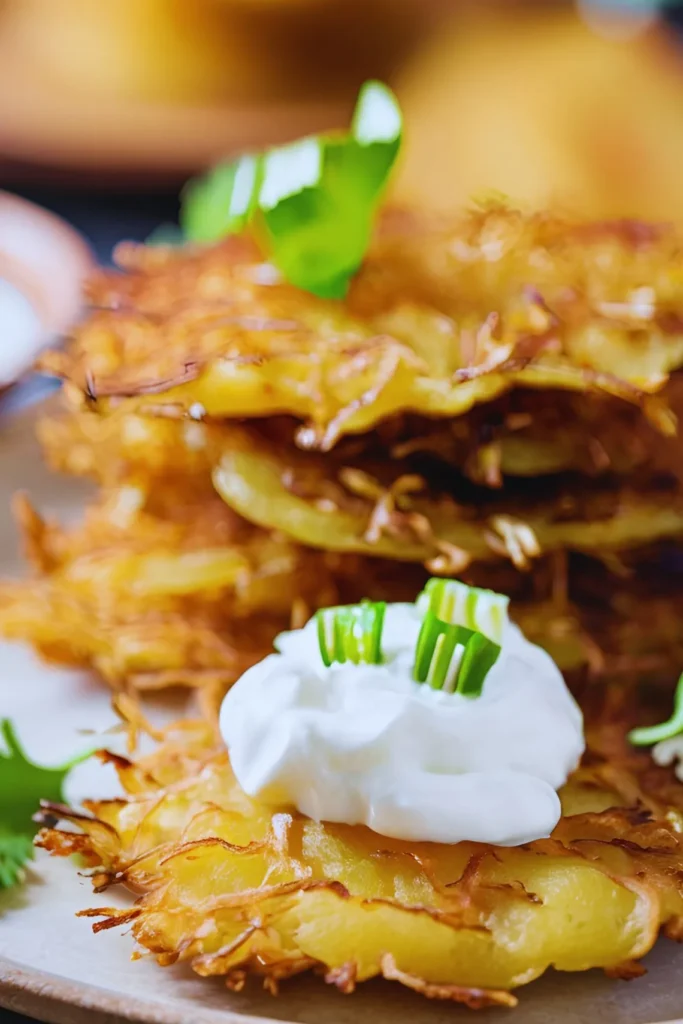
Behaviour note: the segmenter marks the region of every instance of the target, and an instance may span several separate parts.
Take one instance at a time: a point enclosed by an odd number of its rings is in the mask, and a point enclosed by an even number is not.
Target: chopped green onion
[[[487,674],[499,656],[501,648],[482,634],[463,626],[445,622],[437,617],[432,610],[427,610],[417,641],[413,676],[417,682],[426,683],[432,688],[473,698],[480,697]]]
[[[499,646],[502,642],[504,629],[508,621],[508,612],[509,598],[492,591],[469,586],[457,580],[437,578],[431,578],[417,602],[425,602],[436,617],[444,622],[465,627],[471,631],[480,633]]]
[[[354,664],[380,664],[382,660],[381,643],[384,618],[386,606],[384,602],[364,602],[358,605],[343,606],[321,609],[316,614],[318,638],[321,656],[324,664],[329,667],[335,662],[342,663],[350,662]]]
[[[188,240],[207,243],[252,226],[267,252],[289,282],[322,297],[343,298],[351,277],[360,265],[369,242],[374,215],[401,145],[402,119],[397,100],[389,88],[378,81],[368,81],[360,90],[350,132],[312,136],[261,154],[248,154],[233,163],[219,165],[203,177],[189,182],[182,195],[181,223]]]
[[[508,598],[490,591],[467,586],[459,581],[433,578],[428,582],[417,604],[424,609],[424,617],[417,643],[413,675],[417,682],[428,683],[431,687],[473,698],[480,696],[487,675],[499,656],[507,617]]]
[[[459,667],[457,692],[464,696],[475,698],[481,695],[486,677],[497,660],[501,650],[500,646],[495,644],[481,633],[474,633],[466,645]]]
[[[429,609],[423,621],[416,647],[414,678],[419,682],[425,682],[434,689],[444,689],[448,692],[454,692],[461,659],[465,646],[472,634],[469,630],[439,620]]]
[[[674,697],[674,709],[671,717],[665,722],[654,726],[635,728],[629,732],[628,739],[633,745],[640,746],[655,744],[674,737],[683,732],[683,673],[678,681]]]

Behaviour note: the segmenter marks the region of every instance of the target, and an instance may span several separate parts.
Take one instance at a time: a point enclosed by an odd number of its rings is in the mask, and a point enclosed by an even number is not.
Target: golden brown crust
[[[77,332],[67,352],[47,354],[42,367],[71,381],[91,399],[128,396],[135,407],[160,405],[179,416],[197,402],[213,416],[262,416],[287,412],[310,423],[309,442],[328,451],[343,434],[364,431],[390,415],[410,410],[432,416],[457,416],[517,385],[612,394],[639,406],[666,433],[673,427],[664,405],[653,397],[683,358],[680,239],[673,229],[648,225],[587,225],[551,214],[525,216],[511,209],[492,208],[471,213],[444,225],[404,218],[398,230],[381,230],[345,304],[324,302],[278,281],[246,241],[232,239],[209,250],[171,252],[126,249],[124,273],[103,273],[90,285],[95,311]]]
[[[221,435],[220,456],[213,471],[214,487],[234,511],[267,529],[279,530],[300,543],[320,548],[424,563],[433,573],[457,575],[474,562],[507,558],[522,570],[543,553],[561,550],[615,552],[683,533],[683,498],[676,478],[630,479],[627,487],[609,480],[604,486],[583,487],[573,478],[559,478],[543,486],[526,484],[509,494],[474,490],[455,474],[437,466],[431,475],[410,472],[412,466],[397,460],[350,454],[339,462],[328,455],[297,452],[273,434],[237,424]]]
[[[386,980],[395,981],[431,999],[445,1000],[463,1004],[472,1010],[495,1006],[514,1007],[519,1002],[511,993],[501,990],[469,988],[448,984],[435,984],[398,969],[394,957],[388,953],[381,958],[381,973]]]
[[[594,478],[639,472],[680,474],[679,446],[676,438],[665,438],[643,418],[640,411],[608,396],[579,395],[553,390],[539,393],[519,388],[500,399],[476,408],[464,417],[439,421],[406,414],[380,423],[371,434],[339,443],[332,454],[340,465],[354,456],[404,462],[408,465],[430,463],[456,469],[474,484],[499,489],[521,479],[571,472]],[[68,388],[69,400],[59,414],[50,414],[38,421],[38,436],[50,467],[79,476],[89,476],[104,484],[116,482],[128,473],[160,475],[173,472],[209,473],[220,445],[230,441],[231,423],[184,421],[164,415],[144,415],[129,411],[125,403],[107,415],[99,415],[72,386]],[[307,428],[296,429],[296,422],[281,418],[267,428],[270,434],[285,439],[292,450],[310,444]],[[683,406],[683,376],[676,372],[661,394],[678,417]]]

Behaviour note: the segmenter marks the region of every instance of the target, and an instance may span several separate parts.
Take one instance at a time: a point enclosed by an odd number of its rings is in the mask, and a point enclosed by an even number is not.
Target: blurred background
[[[359,85],[370,76],[387,80],[399,94],[407,122],[405,151],[393,191],[398,199],[449,209],[494,190],[531,206],[555,202],[590,215],[683,219],[683,5],[652,0],[173,0],[0,0],[0,187],[18,192],[62,214],[86,235],[102,260],[121,237],[143,238],[158,222],[175,218],[178,189],[189,174],[236,152],[347,124]]]

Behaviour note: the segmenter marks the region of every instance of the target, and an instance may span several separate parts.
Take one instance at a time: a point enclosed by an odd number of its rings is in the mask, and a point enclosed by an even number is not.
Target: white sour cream
[[[277,651],[246,672],[225,697],[219,722],[238,782],[249,795],[268,804],[293,806],[314,820],[366,825],[378,833],[399,839],[453,843],[470,840],[512,847],[550,834],[561,814],[557,791],[577,764],[584,748],[581,714],[550,655],[532,643],[512,624],[506,625],[501,653],[477,700],[438,691],[412,680],[413,655],[422,617],[414,604],[388,605],[382,638],[383,665],[322,665],[314,619],[302,629],[282,634],[276,641]]]

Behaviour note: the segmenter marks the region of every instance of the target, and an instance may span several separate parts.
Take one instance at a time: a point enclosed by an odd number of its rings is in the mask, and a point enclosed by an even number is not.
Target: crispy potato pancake
[[[204,473],[204,482],[211,473],[212,459],[208,443],[209,429],[206,424],[192,421],[145,416],[121,411],[108,416],[100,416],[87,407],[76,407],[50,413],[38,419],[36,431],[46,463],[53,470],[81,477],[89,477],[106,486],[115,486],[131,479],[161,478],[167,475],[196,475],[199,480]],[[211,431],[222,429],[217,425],[212,425]]]
[[[575,603],[562,607],[551,601],[543,601],[513,604],[513,617],[528,638],[546,649],[561,669],[573,690],[581,690],[584,684],[614,680],[630,686],[644,682],[670,689],[678,677],[683,659],[683,639],[680,635],[680,623],[683,607],[680,584],[673,582],[667,593],[643,591],[637,584],[631,586],[613,585],[613,594],[603,603],[590,605]],[[642,611],[645,602],[648,609],[648,620],[644,621]]]
[[[448,223],[388,216],[344,304],[320,300],[286,285],[246,239],[230,239],[214,248],[180,250],[124,246],[117,253],[123,273],[102,272],[91,284],[92,315],[76,331],[68,350],[46,354],[42,367],[67,379],[94,399],[129,397],[132,408],[152,407],[174,416],[193,410],[216,417],[262,417],[286,412],[306,422],[299,442],[328,451],[344,434],[366,431],[393,414],[409,411],[435,417],[455,417],[518,386],[611,394],[640,406],[663,432],[673,432],[673,420],[664,403],[653,396],[683,359],[683,261],[680,238],[672,228],[629,222],[587,224],[550,214],[528,216],[502,206],[475,211]]]
[[[278,420],[260,428],[136,415],[123,409],[103,417],[77,403],[71,410],[44,418],[38,430],[52,468],[96,477],[105,487],[105,495],[88,514],[84,531],[45,530],[33,516],[25,515],[25,528],[40,579],[0,588],[0,631],[31,642],[49,657],[91,665],[114,685],[159,686],[178,681],[200,686],[203,679],[220,680],[219,693],[242,667],[269,650],[273,634],[286,626],[291,607],[298,619],[321,603],[370,599],[411,600],[425,579],[421,566],[378,556],[385,545],[392,553],[414,537],[410,494],[391,495],[361,473],[343,472],[361,455],[386,478],[386,467],[414,469],[413,458],[425,458],[425,451],[397,458],[395,429],[387,423],[369,439],[346,439],[322,460],[294,450],[291,421]],[[599,535],[590,549],[602,562],[563,555],[533,557],[533,571],[520,575],[512,562],[495,557],[505,550],[483,524],[475,542],[490,558],[461,571],[464,580],[512,595],[514,616],[533,640],[546,647],[574,684],[587,671],[591,678],[647,679],[670,686],[683,659],[678,626],[682,607],[674,564],[682,558],[672,549],[607,550]],[[276,468],[277,488],[319,518],[325,544],[339,542],[327,529],[338,506],[356,531],[349,543],[356,545],[360,535],[366,555],[306,550],[316,536],[299,524],[297,535],[304,543],[249,525],[218,502],[207,480],[212,466],[228,446],[243,450],[250,464],[244,477],[233,476],[230,488],[251,486],[259,444],[288,462]],[[601,498],[590,492],[587,503],[556,494],[553,514],[559,530],[572,529],[582,544],[631,511],[620,494],[608,491]],[[662,521],[640,504],[637,521],[627,525],[622,536],[645,541],[677,511],[665,508]],[[468,553],[423,533],[424,555],[437,570]],[[243,501],[248,518],[265,507],[266,522],[289,529],[270,493],[267,501]],[[476,535],[475,510],[451,505],[451,528]],[[175,589],[168,580],[153,593],[144,581],[154,558],[176,578]],[[179,550],[204,550],[192,585]],[[245,651],[243,625],[256,632],[258,643]],[[515,531],[505,537],[518,563],[525,552],[514,547]],[[644,596],[652,613],[646,624],[640,615]],[[106,608],[97,621],[90,614],[90,606]],[[601,517],[583,525],[581,514]]]
[[[233,510],[259,526],[280,531],[301,543],[322,549],[375,555],[399,560],[423,562],[433,571],[453,576],[474,562],[508,557],[518,568],[525,568],[544,552],[566,550],[607,552],[630,548],[683,533],[683,496],[676,480],[653,486],[650,491],[633,479],[627,488],[563,486],[551,494],[533,494],[527,483],[519,498],[504,500],[470,493],[436,467],[432,488],[425,476],[408,472],[393,460],[354,460],[341,466],[326,455],[298,452],[260,430],[235,425],[222,436],[222,454],[212,476],[217,491]]]
[[[554,390],[538,393],[519,388],[500,399],[477,408],[462,418],[434,420],[405,415],[383,422],[369,435],[337,444],[334,454],[340,461],[361,451],[380,452],[384,459],[410,463],[428,460],[456,468],[476,484],[500,489],[507,478],[543,476],[572,471],[595,477],[607,474],[626,475],[647,466],[651,472],[680,473],[680,446],[677,437],[664,437],[642,417],[641,411],[608,396],[576,395]],[[232,424],[144,415],[130,411],[126,405],[100,416],[75,388],[67,386],[69,398],[60,411],[40,418],[37,431],[47,462],[55,469],[107,483],[125,478],[126,473],[210,472],[223,435],[230,432]],[[683,409],[683,374],[675,373],[661,394],[678,417]],[[296,447],[296,425],[285,421],[283,432]]]
[[[149,480],[188,477],[204,492],[211,472],[218,492],[239,515],[265,529],[280,531],[307,547],[423,562],[436,572],[460,572],[471,562],[509,558],[522,569],[543,552],[567,548],[588,551],[621,550],[683,533],[683,499],[677,479],[665,469],[680,461],[660,437],[660,451],[632,481],[628,491],[621,491],[614,481],[577,490],[575,477],[554,477],[546,483],[509,485],[501,493],[476,486],[459,470],[454,472],[448,448],[456,441],[445,429],[437,436],[422,435],[422,446],[397,440],[398,424],[362,439],[344,440],[331,454],[302,453],[293,445],[293,421],[280,418],[259,426],[192,422],[137,415],[121,410],[103,418],[84,408],[43,419],[38,430],[49,462],[54,468],[98,478],[104,485],[136,482],[149,488]],[[636,449],[639,439],[621,431]]]
[[[119,882],[138,894],[131,909],[96,908],[82,914],[99,918],[94,931],[130,924],[136,942],[164,965],[187,961],[200,976],[224,976],[228,987],[242,988],[249,973],[258,974],[274,993],[280,980],[312,968],[345,993],[378,974],[436,998],[450,999],[474,1007],[516,1004],[512,989],[536,979],[551,965],[565,972],[600,967],[615,977],[633,978],[644,971],[637,962],[651,949],[661,928],[673,939],[683,938],[683,789],[670,770],[655,767],[648,755],[628,749],[612,699],[612,709],[597,721],[589,715],[589,753],[562,793],[564,815],[551,838],[512,849],[469,843],[452,846],[391,840],[362,827],[316,823],[285,808],[270,810],[246,797],[234,780],[226,753],[209,726],[184,721],[171,729],[156,753],[135,763],[103,753],[116,766],[127,798],[86,804],[87,814],[46,804],[46,818],[63,820],[79,831],[44,828],[37,843],[57,855],[81,854],[93,868],[93,884],[98,893]]]
[[[249,666],[270,651],[273,636],[290,622],[293,608],[329,603],[338,596],[326,562],[298,546],[254,528],[230,511],[213,493],[209,485],[185,477],[174,485],[151,480],[147,491],[140,481],[105,490],[87,511],[83,524],[68,530],[42,520],[23,496],[17,500],[17,512],[35,577],[22,581],[4,581],[0,587],[0,631],[5,637],[29,640],[48,660],[91,666],[114,687],[126,685],[144,689],[180,684],[192,686],[211,685],[224,689]]]
[[[87,508],[83,523],[67,529],[43,520],[23,496],[15,502],[33,577],[0,583],[0,635],[29,642],[49,661],[92,668],[114,688],[156,689],[176,685],[203,688],[209,707],[246,668],[270,652],[274,635],[294,622],[300,625],[316,607],[363,599],[413,600],[428,575],[419,564],[311,549],[251,525],[232,512],[202,479],[190,475],[163,482],[153,477],[104,488],[96,502]],[[532,640],[546,647],[571,680],[617,678],[627,682],[646,677],[659,684],[671,685],[683,658],[679,624],[683,613],[683,597],[671,568],[676,552],[653,550],[643,566],[644,552],[606,566],[589,559],[541,559],[530,574],[520,574],[510,562],[481,563],[464,573],[465,580],[513,595],[512,614]],[[650,613],[645,621],[640,611],[645,600]],[[668,575],[662,578],[661,565],[668,565]]]

